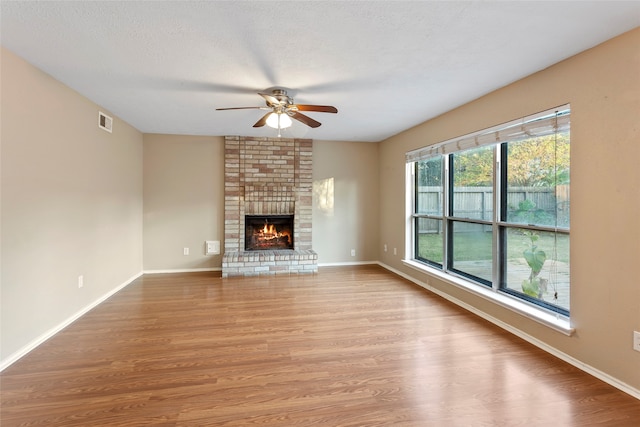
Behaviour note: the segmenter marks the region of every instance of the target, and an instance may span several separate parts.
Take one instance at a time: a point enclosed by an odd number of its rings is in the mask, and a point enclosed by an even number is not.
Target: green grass
[[[492,240],[492,234],[487,232],[470,233],[457,233],[456,238],[456,256],[458,260],[491,260],[492,252],[485,249],[491,248]],[[553,247],[557,244],[557,261],[569,262],[569,235],[558,234],[556,242],[552,233],[538,233],[539,238],[536,244],[539,248],[545,251],[548,259],[553,259]],[[439,262],[443,259],[442,252],[442,235],[436,234],[420,234],[418,244],[421,257]],[[514,259],[523,258],[523,251],[530,247],[530,240],[527,236],[519,234],[517,230],[510,230],[508,238],[507,259]]]

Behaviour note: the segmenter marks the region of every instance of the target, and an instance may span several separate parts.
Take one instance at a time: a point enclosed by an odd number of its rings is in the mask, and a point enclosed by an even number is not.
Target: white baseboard
[[[97,306],[116,293],[127,286],[142,275],[144,272],[139,272],[118,286],[83,308],[71,316],[61,323],[50,329],[46,332],[30,342],[0,362],[0,372],[1,372],[34,349],[47,340],[65,328],[92,309]]]
[[[640,390],[639,390],[612,376],[578,360],[567,354],[508,324],[460,300],[392,267],[380,262],[376,262],[382,267],[434,293],[509,332],[517,336],[579,369],[640,400]]]
[[[172,269],[150,270],[144,270],[143,273],[146,274],[165,274],[180,273],[203,272],[207,272],[222,271],[222,268],[195,268],[191,269]]]

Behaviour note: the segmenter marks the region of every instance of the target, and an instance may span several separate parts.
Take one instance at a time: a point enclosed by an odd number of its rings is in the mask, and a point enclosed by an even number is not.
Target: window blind
[[[543,136],[568,130],[570,126],[570,108],[568,104],[544,111],[486,129],[415,150],[406,153],[406,162],[410,163],[422,160],[438,155],[451,153],[476,147]]]

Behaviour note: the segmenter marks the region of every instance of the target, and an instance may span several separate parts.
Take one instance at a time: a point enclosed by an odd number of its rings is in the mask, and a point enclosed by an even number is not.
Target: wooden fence
[[[507,193],[507,203],[510,210],[517,210],[522,201],[530,201],[537,211],[548,214],[550,218],[557,218],[560,225],[568,225],[569,215],[569,187],[564,185],[555,187],[509,187]],[[493,216],[493,187],[456,187],[453,198],[453,214],[458,217],[476,219],[491,220]],[[417,207],[419,213],[441,215],[443,208],[443,196],[441,187],[418,186]],[[439,232],[439,222],[422,220],[421,232]],[[466,230],[460,223],[455,231],[477,231],[478,225],[469,225]]]

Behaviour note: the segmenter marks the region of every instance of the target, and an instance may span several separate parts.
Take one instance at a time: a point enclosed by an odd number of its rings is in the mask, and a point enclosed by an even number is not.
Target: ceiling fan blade
[[[273,113],[267,113],[259,120],[252,126],[255,127],[261,127],[265,125],[268,117]]]
[[[267,107],[233,107],[229,108],[217,108],[216,111],[229,110],[233,110],[252,109],[267,109]]]
[[[337,108],[331,106],[313,105],[295,104],[295,107],[300,111],[312,111],[317,112],[332,113],[336,113],[338,112]]]
[[[298,112],[292,112],[288,114],[293,118],[313,128],[317,128],[317,127],[321,126],[321,123],[309,117]]]
[[[258,94],[263,97],[267,102],[270,105],[283,105],[285,102],[281,100],[270,94],[260,93]]]

